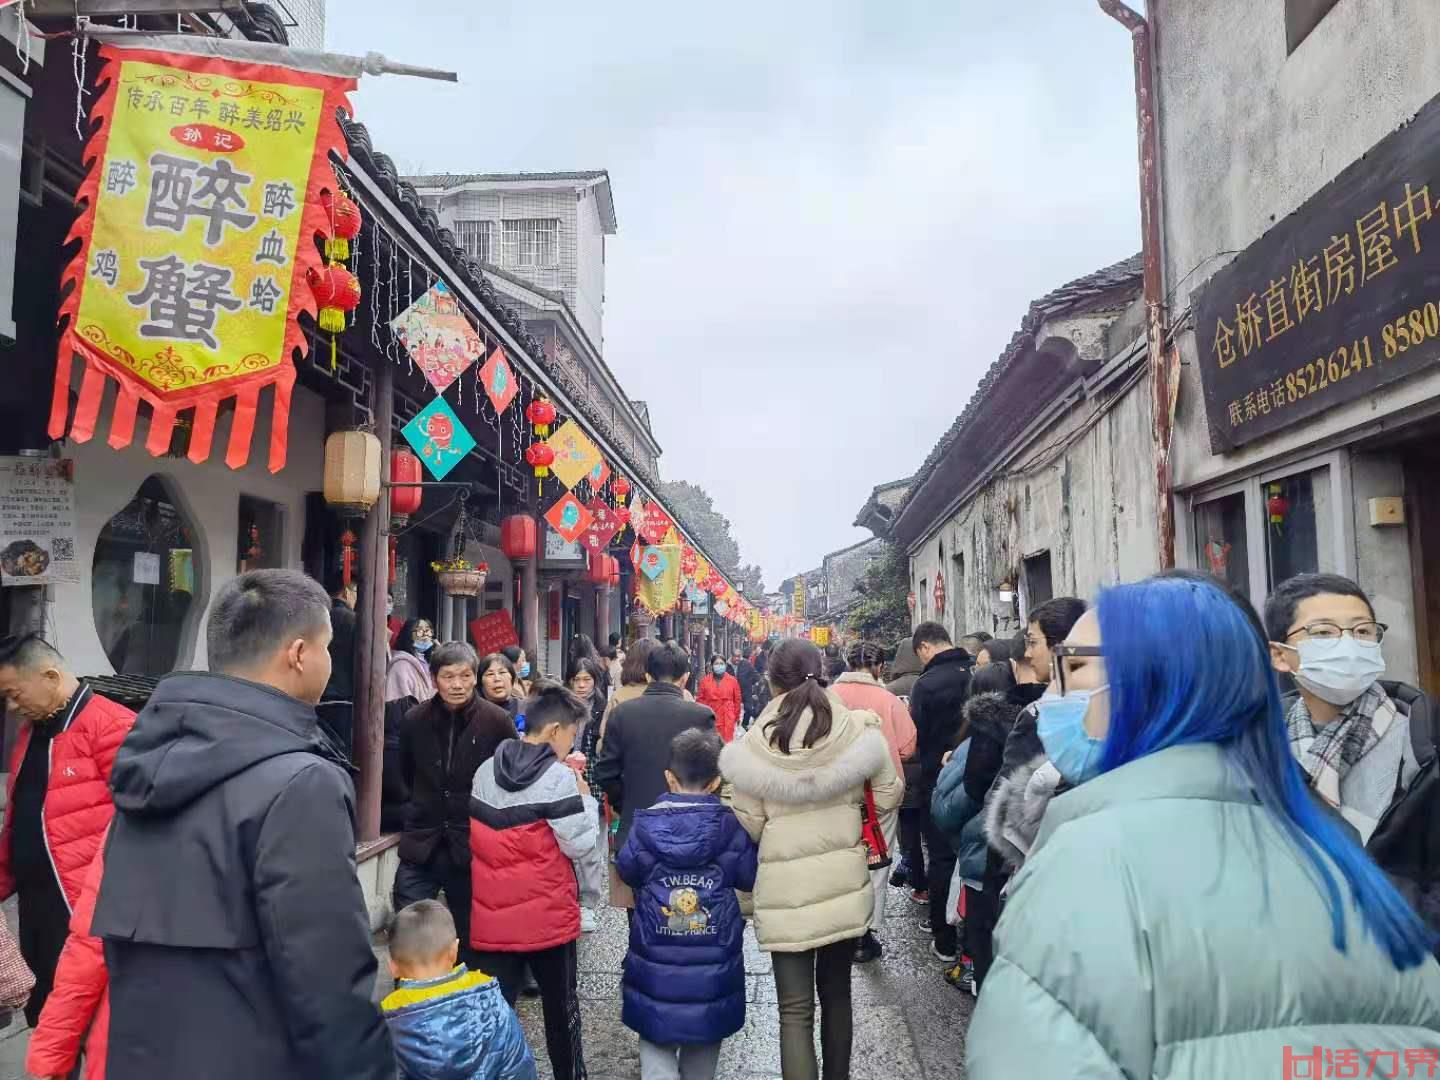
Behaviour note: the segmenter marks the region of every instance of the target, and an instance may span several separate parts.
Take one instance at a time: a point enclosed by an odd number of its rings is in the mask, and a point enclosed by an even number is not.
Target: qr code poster
[[[76,539],[77,535],[72,462],[67,460],[27,457],[0,457],[0,585],[11,586],[78,583],[80,578]]]

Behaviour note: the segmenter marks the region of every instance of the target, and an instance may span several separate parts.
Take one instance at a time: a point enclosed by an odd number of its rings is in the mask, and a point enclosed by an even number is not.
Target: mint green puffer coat
[[[1166,749],[1094,779],[1053,800],[996,931],[996,959],[982,990],[968,1037],[968,1075],[974,1080],[1069,1077],[1116,1078],[1281,1077],[1286,1046],[1296,1056],[1329,1050],[1372,1052],[1440,1049],[1440,965],[1430,958],[1419,968],[1398,973],[1347,904],[1347,952],[1333,948],[1329,912],[1305,862],[1212,744]],[[1389,1074],[1391,1057],[1380,1057],[1376,1075]]]

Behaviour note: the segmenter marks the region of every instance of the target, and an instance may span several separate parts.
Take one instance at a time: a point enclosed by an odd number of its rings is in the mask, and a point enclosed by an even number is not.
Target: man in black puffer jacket
[[[912,647],[925,668],[911,691],[909,706],[917,731],[916,758],[920,761],[922,806],[929,808],[945,754],[955,748],[959,740],[963,706],[969,690],[973,658],[952,644],[947,630],[939,623],[927,622],[917,627],[912,637]],[[927,813],[924,829],[929,855],[928,878],[929,926],[933,937],[932,952],[943,962],[954,964],[957,954],[956,932],[946,919],[946,902],[956,856],[944,835],[930,821]],[[918,900],[921,894],[911,893]]]
[[[399,753],[401,777],[410,792],[399,848],[399,862],[393,888],[393,904],[396,911],[422,899],[436,899],[442,891],[457,927],[462,957],[469,964],[475,959],[470,949],[471,886],[469,805],[474,777],[480,765],[491,758],[503,742],[518,736],[508,712],[477,693],[479,658],[470,644],[452,641],[431,650],[429,661],[437,689],[435,697],[412,708],[401,724]]]
[[[163,679],[116,756],[112,777],[116,808],[91,932],[104,940],[111,1009],[107,1071],[110,1080],[204,1077],[208,1080],[393,1080],[397,1070],[386,1025],[371,999],[376,966],[355,859],[354,794],[350,778],[319,732],[315,709],[329,677],[330,601],[320,586],[294,570],[261,570],[237,576],[218,592],[206,627],[210,672],[182,672]]]

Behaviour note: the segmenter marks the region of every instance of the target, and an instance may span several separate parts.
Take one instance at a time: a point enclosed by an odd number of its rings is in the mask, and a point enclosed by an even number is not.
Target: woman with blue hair
[[[1050,689],[1038,706],[1038,729],[1049,759],[1073,788],[1052,800],[996,932],[996,957],[966,1041],[970,1077],[1057,1077],[1321,1076],[1332,1050],[1379,1056],[1377,1075],[1398,1075],[1401,1057],[1432,1063],[1440,1046],[1440,968],[1431,954],[1435,940],[1339,821],[1312,799],[1289,751],[1277,686],[1258,619],[1212,582],[1172,575],[1107,590],[1055,651]]]

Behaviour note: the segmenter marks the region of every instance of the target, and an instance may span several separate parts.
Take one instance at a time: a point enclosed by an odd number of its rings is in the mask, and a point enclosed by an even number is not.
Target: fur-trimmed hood
[[[969,732],[987,737],[1003,745],[1011,730],[1020,711],[1019,705],[1009,700],[1007,695],[995,692],[985,692],[973,696],[966,702],[963,711]]]
[[[768,725],[775,717],[786,695],[777,696],[766,708],[745,737],[725,747],[720,760],[722,774],[738,791],[757,799],[795,805],[825,801],[863,784],[882,768],[891,751],[880,729],[880,717],[867,710],[849,710],[836,693],[826,692],[832,711],[831,731],[814,746],[807,749],[800,745],[813,717],[807,709],[793,733],[791,753],[783,753],[769,741]]]
[[[984,829],[987,841],[1012,869],[1018,869],[1024,862],[1033,845],[1049,802],[1063,783],[1059,772],[1043,755],[1001,777],[986,803]]]

